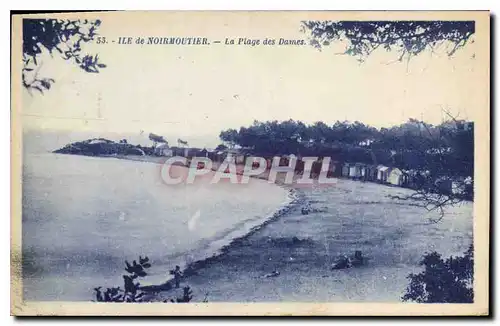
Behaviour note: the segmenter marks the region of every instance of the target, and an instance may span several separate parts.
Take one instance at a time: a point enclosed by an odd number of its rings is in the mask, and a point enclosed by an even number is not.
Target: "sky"
[[[97,137],[111,133],[148,137],[149,131],[162,135],[173,145],[179,138],[188,140],[192,146],[214,147],[221,141],[217,138],[221,130],[249,125],[255,120],[300,120],[307,123],[322,121],[330,125],[339,120],[359,121],[379,128],[400,124],[412,117],[436,124],[446,119],[443,108],[462,119],[475,120],[477,106],[486,86],[475,81],[482,79],[477,43],[471,43],[450,58],[445,54],[446,44],[434,53],[427,51],[407,62],[393,62],[399,54],[379,50],[360,65],[355,58],[338,54],[344,45],[338,44],[318,50],[310,46],[224,46],[225,38],[247,37],[253,39],[276,38],[307,39],[306,35],[300,32],[300,19],[293,15],[277,16],[228,14],[205,16],[170,15],[167,19],[160,15],[127,18],[112,16],[102,18],[99,34],[110,40],[117,40],[119,36],[143,37],[154,36],[199,36],[223,42],[205,46],[150,45],[89,44],[84,50],[99,54],[100,60],[108,66],[98,74],[90,74],[55,56],[43,55],[39,75],[56,79],[53,87],[43,95],[23,89],[21,93],[23,127],[25,131],[70,132],[91,134]]]

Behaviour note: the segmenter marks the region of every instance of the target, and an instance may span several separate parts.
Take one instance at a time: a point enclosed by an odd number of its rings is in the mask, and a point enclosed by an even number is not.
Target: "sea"
[[[36,146],[34,142],[47,142],[44,138],[26,137],[23,155],[22,200],[23,291],[25,300],[48,301],[89,301],[93,299],[93,289],[97,287],[123,286],[125,260],[131,262],[145,256],[149,258],[152,266],[141,285],[160,284],[171,278],[169,271],[178,265],[182,268],[193,262],[212,256],[234,239],[245,235],[253,228],[263,223],[292,200],[289,190],[256,178],[246,185],[236,185],[225,182],[214,184],[207,182],[197,182],[193,184],[169,185],[162,179],[161,164],[122,159],[59,154],[51,153],[46,146]]]

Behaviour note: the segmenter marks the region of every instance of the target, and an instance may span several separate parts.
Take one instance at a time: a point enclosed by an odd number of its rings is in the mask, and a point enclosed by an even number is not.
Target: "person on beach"
[[[339,257],[336,262],[332,265],[332,270],[340,269],[344,269],[354,267],[359,267],[366,264],[367,260],[367,258],[363,256],[361,251],[360,250],[356,250],[354,256],[355,257],[348,257],[344,255]]]
[[[181,269],[180,271],[180,266],[176,265],[175,270],[173,272],[175,284],[175,287],[178,288],[180,287],[180,282],[183,275]]]
[[[340,269],[344,269],[352,267],[351,261],[350,260],[347,256],[343,255],[341,256],[340,256],[332,266],[332,270]]]
[[[264,278],[276,277],[280,275],[280,272],[275,270],[275,271],[272,272],[265,275],[264,274]]]

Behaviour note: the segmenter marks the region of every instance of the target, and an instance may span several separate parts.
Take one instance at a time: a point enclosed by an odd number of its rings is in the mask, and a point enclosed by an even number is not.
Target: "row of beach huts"
[[[437,189],[441,192],[447,194],[459,194],[465,192],[464,185],[472,184],[472,178],[470,177],[459,180],[452,180],[449,178],[440,178],[436,180],[432,180],[429,171],[413,170],[406,170],[396,167],[379,164],[370,164],[355,162],[345,162],[331,161],[327,172],[328,177],[336,177],[368,182],[373,182],[395,186],[416,189],[428,188]],[[174,148],[169,149],[165,156],[204,157],[208,158],[215,162],[220,162],[225,161],[229,155],[236,164],[245,164],[247,158],[254,155],[241,150],[221,150],[223,151],[191,148]],[[280,165],[284,166],[289,165],[289,161],[292,159],[296,160],[295,170],[298,174],[303,173],[304,163],[301,158],[293,154],[281,156]],[[312,175],[318,175],[321,170],[322,160],[318,159],[313,165],[312,170]],[[271,168],[273,157],[266,158],[267,164],[267,169]]]

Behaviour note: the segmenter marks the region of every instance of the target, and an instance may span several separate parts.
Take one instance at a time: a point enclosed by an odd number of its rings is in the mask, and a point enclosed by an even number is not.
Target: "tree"
[[[445,45],[447,55],[451,57],[470,41],[475,32],[475,21],[302,21],[302,32],[308,34],[310,43],[313,47],[320,49],[333,43],[345,43],[345,50],[341,54],[353,56],[360,62],[364,62],[369,55],[379,48],[398,54],[397,61],[409,60],[425,51],[435,51],[440,45]],[[443,217],[443,207],[464,200],[463,196],[456,196],[451,193],[445,195],[440,192],[440,186],[433,181],[440,178],[444,178],[444,183],[452,184],[454,176],[449,175],[450,169],[459,170],[451,167],[462,159],[469,163],[463,165],[462,171],[470,171],[469,177],[473,175],[473,137],[473,133],[454,133],[448,138],[439,131],[423,123],[417,126],[422,127],[429,133],[429,137],[421,137],[409,136],[408,130],[404,129],[402,134],[394,135],[391,131],[382,133],[385,137],[384,142],[392,142],[392,147],[399,149],[398,156],[392,156],[395,164],[399,158],[401,164],[402,159],[409,151],[420,152],[423,159],[423,165],[430,167],[433,174],[429,179],[433,180],[427,187],[420,189],[407,199],[414,199],[423,202],[425,207],[431,210],[440,209]],[[449,151],[448,144],[453,143],[462,138],[466,139],[465,152],[460,154],[459,146]],[[462,181],[458,188],[468,189],[467,193],[472,193],[472,186]],[[412,140],[418,139],[425,140],[421,144]],[[472,141],[468,140],[472,134]]]
[[[400,196],[390,196],[394,199],[411,200],[429,211],[439,211],[439,218],[430,220],[436,223],[444,217],[444,209],[467,200],[473,200],[474,150],[474,123],[458,120],[450,115],[452,119],[444,122],[438,126],[434,126],[420,122],[421,132],[415,132],[413,135],[406,130],[401,131],[400,128],[393,128],[385,132],[385,136],[391,132],[404,133],[404,137],[391,137],[401,142],[397,146],[398,153],[402,159],[398,164],[400,168],[416,169],[425,172],[425,177],[412,194]],[[383,141],[376,144],[378,147]],[[412,159],[408,159],[411,155]]]
[[[189,145],[188,142],[179,138],[178,138],[177,142],[179,147],[182,146],[187,147]]]
[[[449,41],[450,46],[447,53],[450,57],[459,49],[465,46],[475,32],[475,21],[470,21],[302,21],[302,31],[309,35],[310,44],[319,49],[334,42],[346,42],[346,49],[342,54],[350,55],[362,62],[374,51],[381,47],[388,51],[394,51],[399,54],[398,61],[402,61],[406,56],[407,60],[427,50],[434,50],[437,46]]]
[[[402,297],[403,301],[414,301],[420,303],[473,303],[474,256],[473,258],[474,250],[472,244],[462,257],[451,257],[445,260],[442,259],[440,254],[433,252],[425,255],[423,259],[420,263],[424,267],[424,271],[418,274],[409,274],[410,283],[405,293]]]
[[[143,258],[139,255],[139,264],[134,260],[132,264],[125,260],[126,267],[125,270],[128,274],[123,275],[124,283],[124,289],[117,287],[108,288],[104,291],[100,287],[94,288],[96,301],[99,302],[139,302],[143,300],[145,293],[139,289],[140,285],[137,281],[137,283],[133,282],[140,277],[142,278],[148,275],[146,271],[151,265],[147,256]]]
[[[153,143],[153,147],[156,147],[157,143],[164,143],[168,145],[168,143],[164,138],[163,136],[160,136],[153,133],[151,133],[149,134],[149,138]]]
[[[41,66],[40,56],[44,50],[48,51],[52,57],[54,52],[59,53],[60,57],[77,65],[86,72],[93,73],[98,73],[100,68],[104,68],[107,66],[99,62],[98,55],[85,54],[81,52],[83,43],[91,42],[97,34],[97,30],[101,23],[100,19],[92,21],[88,20],[36,19],[23,19],[23,58],[22,81],[23,86],[28,90],[35,89],[43,94],[43,91],[50,89],[55,80],[51,78],[45,78],[38,76],[38,72]]]
[[[221,131],[221,132],[219,136],[220,139],[231,147],[232,147],[239,142],[238,138],[239,134],[237,130],[233,129],[227,129],[229,130]]]

